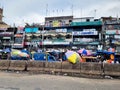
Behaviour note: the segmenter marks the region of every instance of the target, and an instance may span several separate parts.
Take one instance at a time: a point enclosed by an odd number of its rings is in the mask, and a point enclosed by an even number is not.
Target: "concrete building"
[[[3,21],[3,10],[4,9],[0,8],[0,48],[11,47],[11,37],[14,37],[14,35],[9,28],[9,31],[8,28],[11,27],[4,22]]]
[[[51,51],[50,50],[54,49],[58,49],[62,51],[66,49],[73,49],[77,50],[81,48],[84,48],[89,49],[95,51],[102,42],[102,22],[99,18],[98,20],[93,18],[93,17],[75,18],[72,17],[74,16],[62,16],[60,17],[46,17],[45,20],[45,25],[41,27],[26,27],[25,30],[26,37],[25,40],[26,46],[29,47],[29,45],[36,47],[38,47],[38,45],[41,49],[45,48],[44,49]]]
[[[102,28],[103,26],[103,32],[104,36],[103,34],[104,40],[104,48],[107,49],[110,47],[112,47],[116,49],[116,52],[120,52],[120,19],[116,17],[103,17],[101,18],[103,22]]]

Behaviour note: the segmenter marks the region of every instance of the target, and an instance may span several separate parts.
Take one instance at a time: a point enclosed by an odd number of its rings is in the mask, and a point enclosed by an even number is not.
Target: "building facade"
[[[104,42],[105,46],[104,44],[105,49],[107,49],[111,47],[116,49],[116,52],[120,52],[120,19],[119,18],[111,17],[102,17],[103,25],[104,36],[104,40],[105,44]]]
[[[99,20],[92,18],[94,17],[87,17],[83,18],[79,18],[77,19],[75,18],[71,24],[72,29],[73,27],[73,33],[72,31],[73,35],[73,48],[78,49],[76,50],[83,48],[85,48],[89,50],[96,51],[98,47],[98,45],[100,45],[102,41],[101,35],[102,29],[102,21],[98,19]]]
[[[22,27],[22,30],[20,27],[16,28],[2,28],[0,31],[0,35],[1,41],[0,45],[3,47],[10,47],[12,44],[12,48],[22,49],[23,48],[27,48],[30,50],[35,48],[37,49],[39,48],[45,50],[50,51],[53,49],[58,49],[62,51],[63,51],[66,49],[71,49],[78,50],[82,48],[85,48],[89,50],[96,51],[100,45],[101,47],[102,45],[102,50],[106,50],[110,47],[115,47],[117,51],[115,52],[120,52],[120,19],[116,18],[107,17],[103,17],[99,19],[94,19],[94,17],[75,18],[72,16],[60,16],[58,17],[47,17],[46,16],[44,25],[34,25],[30,26]]]

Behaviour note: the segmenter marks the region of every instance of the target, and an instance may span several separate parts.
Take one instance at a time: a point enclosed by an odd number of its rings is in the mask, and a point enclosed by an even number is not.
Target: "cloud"
[[[118,0],[3,0],[1,1],[4,6],[4,21],[10,25],[13,25],[13,23],[16,23],[16,25],[24,25],[24,22],[33,23],[39,23],[44,22],[44,18],[46,15],[49,16],[59,16],[72,15],[72,11],[73,9],[73,14],[75,17],[96,16],[98,18],[102,17],[103,16],[116,16],[118,13],[118,17],[120,13],[119,11],[120,9],[119,4],[120,6],[120,1]],[[71,8],[72,6],[73,4],[73,8]],[[46,10],[47,8],[47,12],[46,14]],[[96,13],[95,11],[96,9]]]
[[[44,22],[44,17],[36,13],[32,13],[30,14],[25,16],[19,17],[17,16],[13,18],[9,18],[4,21],[9,22],[9,23],[12,27],[15,23],[16,26],[24,26],[26,23],[31,24],[36,23],[40,23]]]

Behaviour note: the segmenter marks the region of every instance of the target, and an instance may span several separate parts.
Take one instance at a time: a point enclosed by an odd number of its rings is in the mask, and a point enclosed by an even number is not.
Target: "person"
[[[11,54],[12,53],[7,53],[7,60],[10,60]]]
[[[43,51],[40,49],[38,49],[37,52],[40,53]]]

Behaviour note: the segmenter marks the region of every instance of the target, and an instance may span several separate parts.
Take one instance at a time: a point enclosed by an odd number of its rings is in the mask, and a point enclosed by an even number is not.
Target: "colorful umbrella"
[[[24,57],[28,57],[30,56],[26,53],[23,52],[19,54],[19,56]]]
[[[90,50],[82,49],[81,49],[77,51],[79,54],[86,55],[91,55],[92,54]]]
[[[110,48],[109,47],[108,52],[115,52],[115,48]]]
[[[81,60],[81,58],[78,53],[77,53],[73,51],[67,51],[65,54],[68,61],[74,64]]]
[[[10,48],[7,48],[2,51],[5,52],[10,53],[11,52]]]
[[[19,50],[12,49],[11,55],[14,55],[15,56],[21,53],[21,51]]]

